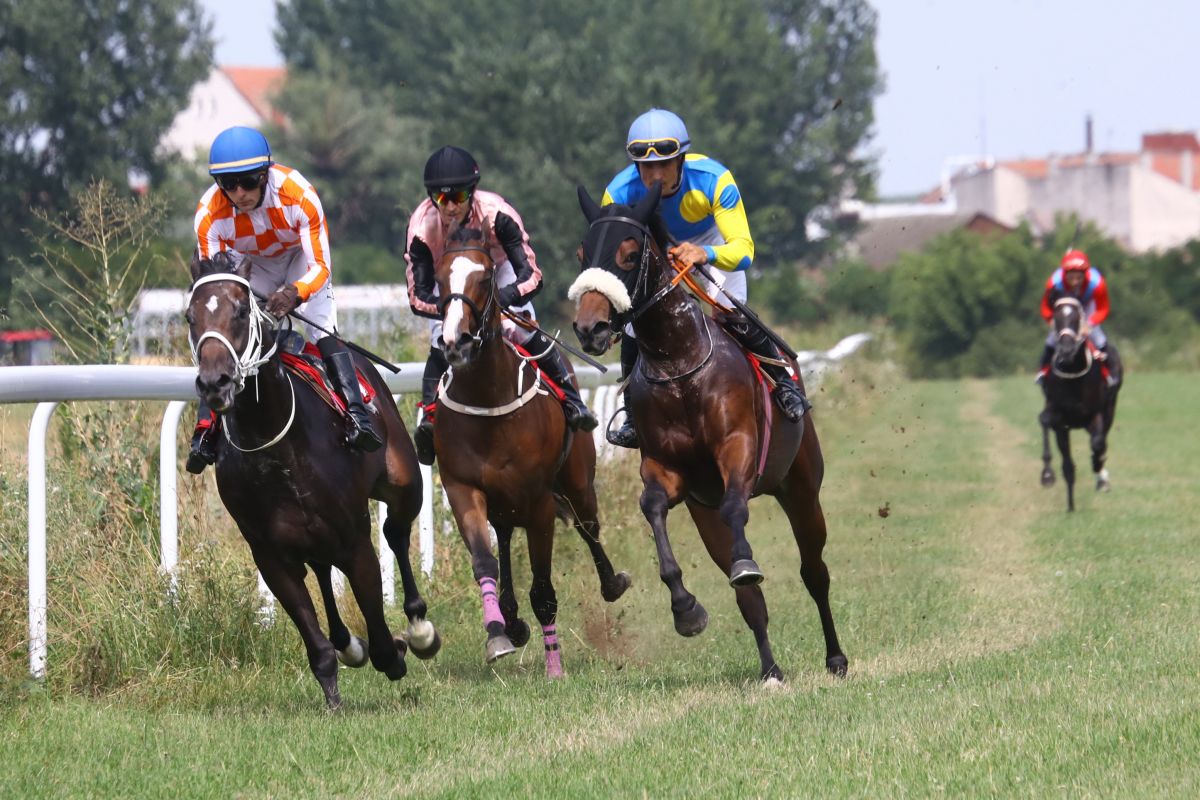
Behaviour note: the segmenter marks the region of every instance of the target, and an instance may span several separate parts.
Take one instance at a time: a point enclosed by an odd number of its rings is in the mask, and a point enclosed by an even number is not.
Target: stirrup
[[[611,444],[615,446],[632,449],[637,449],[639,446],[638,434],[635,428],[630,421],[626,418],[621,427],[614,430],[610,429],[606,434],[606,440]]]
[[[217,456],[215,443],[209,441],[209,436],[217,434],[215,426],[201,430],[198,435],[193,437],[190,450],[184,467],[191,474],[201,474],[207,466],[215,463]]]
[[[599,425],[599,421],[587,406],[581,403],[577,405],[568,399],[564,404],[568,426],[574,430],[586,432],[592,431]]]
[[[811,408],[811,404],[792,380],[788,379],[778,382],[772,394],[773,398],[783,414],[790,422],[795,423],[799,422],[807,411]]]

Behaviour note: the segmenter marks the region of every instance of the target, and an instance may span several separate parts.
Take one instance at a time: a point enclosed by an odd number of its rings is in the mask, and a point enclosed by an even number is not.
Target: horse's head
[[[580,206],[590,225],[579,251],[581,273],[570,288],[568,296],[577,303],[574,330],[584,350],[593,355],[603,354],[619,336],[622,327],[635,304],[646,298],[651,256],[661,259],[661,251],[652,230],[661,193],[661,184],[657,182],[635,207],[613,204],[600,208],[581,185],[578,190]]]
[[[1056,342],[1052,365],[1054,369],[1061,372],[1073,369],[1077,364],[1079,352],[1087,337],[1085,326],[1083,306],[1079,300],[1073,297],[1064,297],[1057,300],[1054,307],[1053,321]]]
[[[273,330],[277,325],[276,319],[259,307],[248,282],[250,263],[247,258],[236,264],[229,253],[223,251],[206,260],[194,253],[191,264],[193,282],[186,312],[193,359],[198,368],[196,383],[197,395],[218,414],[227,411],[233,404],[235,395],[243,388],[246,377],[257,373],[258,367],[267,361],[273,351],[263,354],[263,329]]]
[[[443,321],[442,335],[444,352],[451,366],[460,366],[473,360],[478,354],[484,341],[494,335],[499,329],[498,301],[495,283],[495,265],[488,251],[481,230],[463,226],[453,231],[447,239],[445,251],[435,270],[435,277],[438,285]]]

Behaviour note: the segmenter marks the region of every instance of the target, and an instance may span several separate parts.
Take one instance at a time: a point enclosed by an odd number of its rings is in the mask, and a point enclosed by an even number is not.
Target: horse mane
[[[209,258],[201,258],[198,249],[193,253],[193,261],[198,267],[198,278],[214,274],[235,272],[237,265],[232,255],[228,251],[222,250],[215,253]]]
[[[664,252],[676,242],[669,232],[661,215],[656,208],[648,221],[648,227],[660,249]]]

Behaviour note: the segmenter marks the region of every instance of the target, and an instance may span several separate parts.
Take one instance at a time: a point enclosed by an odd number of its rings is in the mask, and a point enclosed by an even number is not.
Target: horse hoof
[[[773,690],[783,688],[784,684],[784,677],[782,671],[777,664],[773,664],[763,672],[760,678],[764,688]]]
[[[685,637],[696,636],[704,631],[708,623],[708,613],[701,604],[693,599],[693,606],[686,611],[673,614],[676,632]]]
[[[380,670],[392,681],[396,681],[402,679],[407,673],[407,666],[405,660],[405,656],[408,649],[407,645],[401,638],[393,638],[397,649],[397,658],[390,664]]]
[[[846,677],[848,669],[848,659],[842,653],[834,656],[828,657],[826,662],[829,673],[837,677],[842,678]]]
[[[345,649],[337,651],[338,660],[343,664],[352,668],[359,668],[364,666],[368,660],[368,656],[366,644],[361,638],[351,635],[350,641]]]
[[[1041,474],[1041,486],[1048,488],[1053,486],[1055,482],[1055,477],[1053,473],[1054,472],[1046,471]]]
[[[752,586],[762,583],[765,577],[755,562],[751,559],[742,559],[733,563],[730,574],[729,584],[735,587]]]
[[[604,600],[611,603],[619,599],[632,584],[632,580],[629,574],[625,570],[615,574],[613,581],[607,589],[602,586],[602,595]]]
[[[432,630],[432,639],[426,644],[419,648],[412,635],[409,638],[409,648],[416,657],[423,660],[428,660],[433,658],[440,650],[442,644],[439,633],[435,630]],[[426,623],[433,629],[432,624]]]
[[[503,657],[514,653],[517,649],[506,635],[502,634],[488,638],[485,650],[485,659],[486,663],[491,664]]]
[[[505,632],[514,647],[522,647],[526,645],[530,638],[530,629],[527,623],[518,617],[511,623],[505,624]]]

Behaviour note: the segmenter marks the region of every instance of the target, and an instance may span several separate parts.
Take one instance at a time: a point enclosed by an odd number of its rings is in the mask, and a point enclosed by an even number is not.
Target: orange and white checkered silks
[[[211,186],[198,203],[194,226],[201,258],[209,258],[220,250],[230,250],[240,254],[271,258],[283,257],[297,246],[303,250],[309,268],[296,282],[301,300],[306,300],[329,281],[331,267],[327,224],[316,189],[296,170],[276,164],[270,166],[262,204],[248,212],[238,211],[218,185]]]

